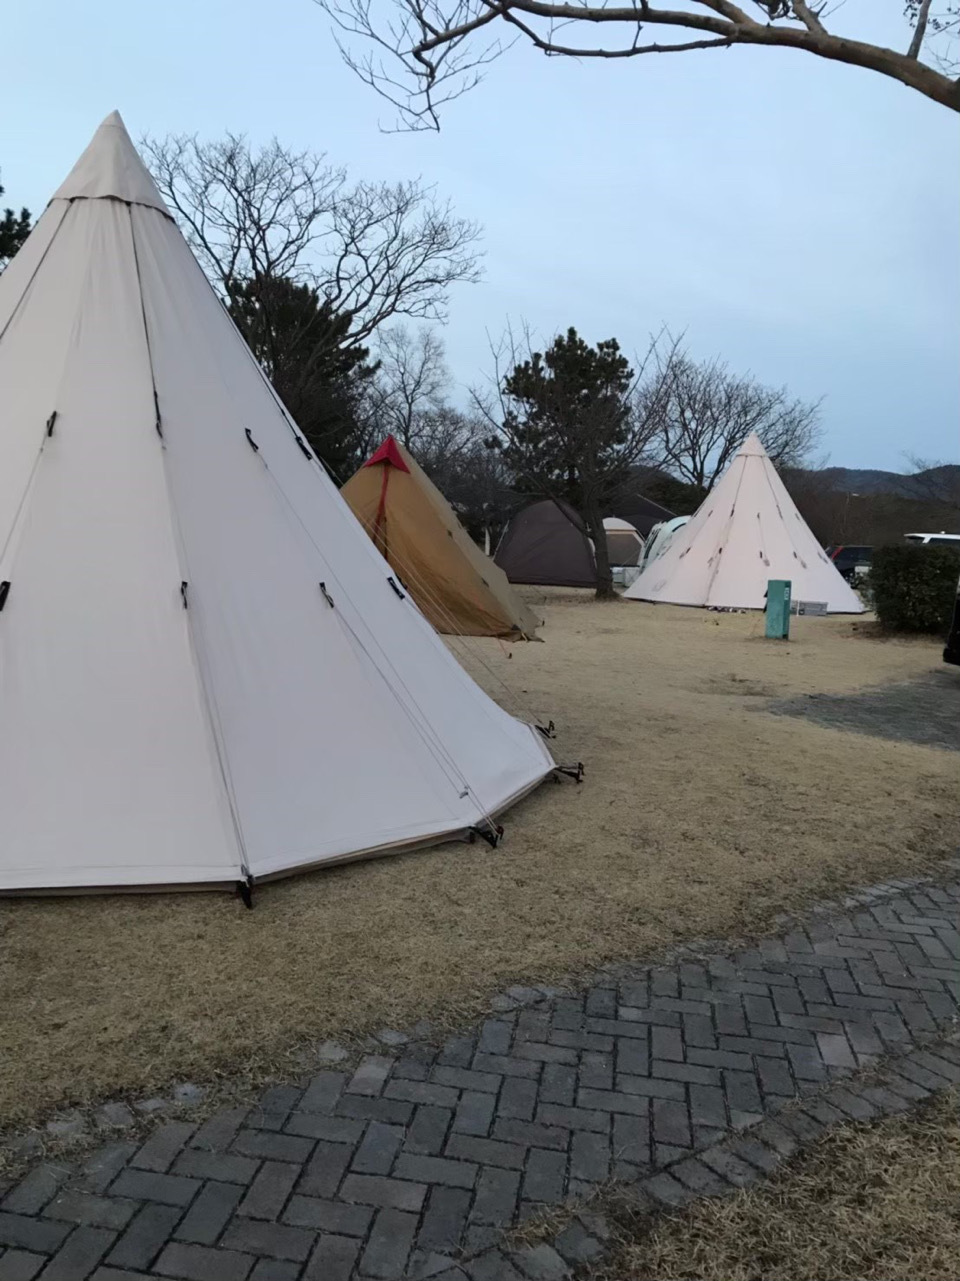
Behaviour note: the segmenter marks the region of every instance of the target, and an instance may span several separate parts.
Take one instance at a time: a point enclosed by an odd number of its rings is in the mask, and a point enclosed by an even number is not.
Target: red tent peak
[[[393,435],[389,434],[381,445],[364,465],[368,467],[382,463],[391,465],[404,472],[409,472],[409,468],[401,455],[399,446]]]

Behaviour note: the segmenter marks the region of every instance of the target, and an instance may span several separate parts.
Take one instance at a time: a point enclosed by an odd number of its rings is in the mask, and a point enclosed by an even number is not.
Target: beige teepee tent
[[[341,494],[388,562],[394,568],[427,618],[441,633],[533,639],[540,622],[524,604],[501,569],[479,549],[461,525],[449,503],[400,442],[389,434],[381,446],[344,485]]]
[[[725,473],[689,522],[676,532],[663,553],[649,563],[624,595],[630,599],[719,608],[763,609],[769,579],[790,580],[794,600],[824,603],[829,613],[862,613],[864,608],[856,594],[837,571],[801,517],[756,434],[749,435]]]
[[[0,891],[235,883],[492,826],[492,817],[548,775],[553,763],[537,730],[502,711],[469,677],[390,573],[304,441],[217,299],[115,113],[106,119],[0,282]]]

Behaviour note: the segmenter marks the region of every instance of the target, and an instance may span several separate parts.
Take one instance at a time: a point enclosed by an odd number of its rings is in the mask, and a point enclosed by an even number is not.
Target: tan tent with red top
[[[341,494],[427,618],[440,633],[496,636],[508,639],[533,638],[540,621],[524,604],[501,569],[478,548],[459,522],[451,506],[405,448],[391,435],[343,487]]]

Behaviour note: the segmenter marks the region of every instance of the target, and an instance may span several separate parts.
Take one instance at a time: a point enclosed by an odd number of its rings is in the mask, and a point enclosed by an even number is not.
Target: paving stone
[[[453,1251],[459,1246],[472,1198],[471,1191],[459,1188],[446,1186],[434,1186],[430,1192],[426,1209],[417,1239],[418,1248],[422,1250]]]
[[[519,1193],[520,1177],[519,1171],[487,1167],[480,1170],[471,1218],[481,1222],[500,1224],[509,1223],[514,1217]]]
[[[826,1079],[826,1071],[820,1052],[810,1047],[789,1044],[787,1048],[789,1060],[793,1071],[798,1080],[821,1081]]]
[[[567,1159],[565,1153],[548,1151],[544,1149],[531,1149],[522,1182],[522,1194],[525,1199],[532,1201],[554,1203],[562,1198],[564,1186]]]
[[[77,1190],[99,1193],[105,1192],[137,1147],[135,1143],[126,1142],[107,1145],[97,1150],[83,1163],[77,1177],[71,1181]]]
[[[415,1214],[387,1208],[379,1211],[361,1259],[361,1270],[365,1275],[390,1281],[402,1278],[416,1232],[418,1220]]]
[[[228,1226],[221,1239],[221,1248],[238,1252],[300,1262],[306,1260],[315,1242],[316,1234],[311,1230],[284,1224],[270,1223],[251,1219],[235,1218]]]
[[[128,1169],[124,1169],[109,1189],[112,1196],[127,1197],[134,1200],[151,1201],[167,1205],[187,1207],[201,1186],[201,1181],[195,1178]]]
[[[650,1141],[650,1121],[648,1114],[641,1116],[614,1115],[613,1121],[612,1152],[616,1161],[638,1166],[649,1166],[651,1156]]]
[[[513,1035],[513,1030],[512,1026],[499,1020],[489,1019],[481,1026],[477,1042],[477,1051],[486,1054],[504,1055],[509,1053]]]
[[[569,1137],[568,1132],[562,1128],[508,1118],[496,1120],[492,1138],[506,1142],[563,1151],[567,1148]]]
[[[601,1054],[594,1052],[585,1052],[580,1058],[578,1073],[578,1080],[581,1087],[609,1090],[613,1088],[614,1064],[613,1054]]]
[[[239,1214],[258,1219],[273,1220],[279,1216],[301,1173],[301,1165],[268,1161],[263,1164],[238,1208]]]
[[[335,1195],[352,1158],[353,1152],[351,1146],[320,1141],[309,1164],[305,1169],[297,1187],[299,1193],[323,1198]]]
[[[303,1281],[350,1281],[354,1274],[353,1268],[361,1247],[361,1242],[354,1238],[332,1234],[328,1234],[321,1237],[303,1274]]]
[[[314,1113],[306,1113],[294,1112],[287,1118],[285,1129],[288,1133],[340,1143],[355,1144],[361,1137],[365,1128],[364,1120]]]
[[[185,1279],[185,1281],[246,1281],[255,1261],[253,1256],[222,1249],[213,1249],[193,1244],[173,1243],[165,1247],[153,1270],[162,1275]]]
[[[549,1063],[544,1065],[540,1082],[539,1099],[542,1104],[555,1104],[570,1106],[574,1101],[577,1079],[576,1069],[567,1065]]]
[[[405,1132],[403,1127],[373,1121],[369,1125],[362,1141],[356,1151],[350,1167],[359,1173],[378,1174],[388,1174],[404,1140]]]
[[[198,1179],[210,1179],[223,1182],[231,1182],[245,1185],[250,1183],[258,1170],[258,1161],[250,1157],[232,1153],[219,1153],[209,1152],[198,1149],[190,1149],[183,1152],[176,1162],[172,1173]]]
[[[426,1185],[378,1176],[369,1176],[349,1174],[344,1180],[340,1195],[344,1201],[374,1206],[390,1208],[418,1213],[422,1207],[427,1191]]]
[[[737,1187],[747,1187],[759,1177],[757,1170],[723,1147],[714,1147],[705,1150],[699,1154],[700,1160],[716,1173]]]
[[[683,1083],[657,1078],[619,1074],[616,1082],[618,1091],[626,1095],[641,1095],[651,1098],[671,1099],[679,1101],[684,1099],[686,1091]],[[625,1107],[618,1107],[608,1101],[605,1105],[595,1101],[588,1101],[587,1096],[592,1100],[598,1099],[603,1092],[610,1099],[610,1092],[588,1091],[579,1091],[578,1100],[583,1106],[595,1108],[605,1106],[612,1110],[632,1110]]]
[[[69,1190],[59,1194],[44,1210],[44,1216],[77,1224],[110,1228],[118,1231],[126,1226],[138,1208],[136,1202],[115,1197],[104,1197],[93,1194]]]
[[[299,1265],[292,1263],[262,1258],[257,1261],[248,1281],[296,1281],[300,1273]]]
[[[162,1173],[167,1171],[194,1133],[196,1128],[195,1124],[182,1122],[169,1122],[156,1131],[133,1156],[130,1161],[131,1166]]]
[[[666,1172],[662,1172],[643,1180],[641,1187],[643,1191],[657,1203],[670,1208],[679,1208],[688,1204],[696,1195],[684,1184]]]
[[[37,1167],[28,1174],[0,1201],[0,1209],[14,1214],[32,1215],[37,1214],[56,1194],[69,1172],[69,1166],[48,1163]]]
[[[821,1057],[827,1065],[852,1069],[857,1066],[857,1062],[846,1036],[821,1033],[817,1035],[817,1047]]]
[[[780,1163],[778,1152],[751,1136],[747,1136],[733,1141],[730,1145],[730,1151],[764,1173],[772,1173],[777,1169]]]
[[[239,1108],[219,1112],[207,1119],[193,1135],[190,1141],[191,1146],[215,1152],[225,1152],[236,1136],[247,1110]]]
[[[938,1073],[933,1072],[916,1061],[911,1057],[897,1059],[896,1068],[897,1074],[931,1091],[944,1088],[951,1083]]]
[[[42,1281],[82,1281],[98,1264],[116,1239],[115,1231],[91,1226],[77,1227],[43,1270]]]
[[[414,1112],[414,1104],[392,1099],[357,1096],[343,1096],[336,1106],[337,1115],[366,1120],[377,1120],[404,1125],[408,1123]]]
[[[452,1108],[456,1106],[459,1097],[457,1089],[432,1083],[406,1080],[394,1080],[385,1087],[384,1097],[420,1104],[431,1104],[437,1106]]]
[[[46,1256],[27,1251],[14,1249],[0,1255],[0,1281],[33,1281],[40,1270],[48,1261]]]
[[[602,1111],[544,1103],[537,1110],[537,1121],[545,1125],[577,1130],[586,1130],[602,1133],[608,1133],[610,1129],[610,1114]]]
[[[526,1121],[532,1121],[538,1099],[538,1086],[536,1082],[525,1078],[510,1077],[504,1081],[497,1105],[497,1116],[505,1118],[513,1118]]]
[[[781,1060],[769,1058],[757,1058],[757,1075],[764,1095],[769,1096],[773,1095],[785,1098],[792,1097],[797,1091],[788,1065]]]
[[[394,1060],[381,1056],[367,1056],[362,1060],[345,1088],[346,1093],[376,1096],[380,1094],[390,1074]]]
[[[720,1069],[691,1064],[683,1062],[667,1062],[655,1060],[650,1065],[650,1075],[655,1079],[660,1079],[709,1085],[720,1085],[722,1081]]]
[[[454,1068],[441,1065],[434,1069],[430,1079],[438,1085],[448,1086],[458,1090],[465,1090],[497,1094],[503,1081],[503,1075],[477,1071],[470,1069]]]
[[[570,1152],[570,1177],[584,1182],[599,1182],[608,1178],[610,1163],[610,1143],[606,1136],[582,1131],[573,1135]]]
[[[283,1222],[296,1226],[310,1228],[339,1235],[364,1237],[374,1216],[374,1210],[366,1206],[345,1204],[341,1201],[294,1195],[283,1212]]]
[[[691,1156],[677,1162],[671,1167],[670,1174],[692,1191],[702,1196],[718,1196],[727,1194],[732,1186],[696,1157]]]
[[[570,1270],[560,1255],[550,1245],[542,1244],[512,1252],[509,1257],[523,1275],[533,1281],[559,1281],[570,1276]]]
[[[433,1107],[429,1105],[422,1105],[416,1109],[413,1119],[405,1134],[404,1147],[406,1151],[427,1155],[437,1155],[441,1152],[454,1114],[448,1109]]]
[[[233,1184],[210,1181],[203,1186],[202,1190],[173,1234],[178,1239],[200,1245],[214,1245],[236,1208],[243,1194],[243,1187]]]
[[[314,1145],[310,1139],[294,1135],[273,1133],[260,1130],[241,1130],[234,1141],[231,1151],[253,1158],[303,1163],[309,1157]]]
[[[495,1097],[489,1094],[472,1091],[464,1091],[457,1106],[451,1127],[454,1132],[477,1136],[487,1136],[492,1122],[495,1105]]]
[[[670,1100],[654,1099],[652,1107],[653,1135],[656,1142],[681,1148],[690,1146],[692,1142],[689,1113],[685,1103]]]
[[[447,1039],[438,1056],[438,1062],[443,1065],[468,1068],[477,1049],[475,1037],[471,1036],[458,1036]]]
[[[515,1144],[462,1134],[454,1133],[448,1139],[445,1151],[447,1156],[457,1160],[461,1160],[511,1169],[519,1169],[523,1167],[525,1149]]]
[[[151,1204],[147,1204],[141,1208],[111,1250],[105,1261],[109,1264],[121,1268],[147,1270],[171,1236],[181,1214],[180,1208]]]
[[[455,1160],[444,1157],[423,1156],[404,1152],[397,1160],[394,1172],[395,1179],[408,1179],[415,1183],[441,1184],[445,1186],[460,1188],[472,1188],[476,1180],[477,1165],[468,1161]]]
[[[917,1052],[912,1056],[915,1062],[948,1081],[955,1084],[960,1084],[960,1065],[951,1061],[934,1050]]]
[[[473,1057],[472,1066],[474,1070],[494,1075],[522,1076],[533,1079],[538,1078],[540,1071],[540,1063],[531,1060],[502,1055],[478,1053]]]
[[[311,1082],[296,1108],[296,1112],[329,1112],[334,1108],[341,1096],[347,1080],[345,1073],[331,1071],[322,1071],[312,1078]]]

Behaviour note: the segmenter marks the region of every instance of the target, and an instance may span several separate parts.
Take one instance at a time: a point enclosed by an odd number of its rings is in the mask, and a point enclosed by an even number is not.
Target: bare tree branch
[[[955,111],[960,111],[960,85],[948,71],[952,59],[931,54],[933,65],[919,60],[929,30],[943,38],[956,39],[958,19],[958,0],[944,0],[944,14],[933,19],[930,0],[900,0],[915,30],[907,54],[826,30],[826,0],[752,0],[763,17],[755,18],[733,0],[680,0],[676,7],[662,7],[648,0],[622,5],[593,0],[553,3],[546,0],[317,0],[347,36],[360,37],[369,47],[362,56],[341,41],[347,64],[397,109],[401,126],[408,128],[438,128],[440,108],[477,85],[486,66],[518,39],[548,56],[623,59],[654,53],[679,52],[742,45],[790,48],[884,75]],[[592,33],[581,41],[562,39],[559,32],[570,26]],[[667,28],[667,39],[649,40],[650,28]],[[498,28],[509,37],[497,39]]]
[[[338,311],[352,315],[349,344],[360,347],[387,319],[397,315],[419,320],[444,320],[449,286],[480,279],[477,226],[456,216],[449,202],[438,202],[434,189],[417,180],[393,183],[363,181],[351,184],[344,169],[330,164],[322,154],[290,151],[275,141],[255,152],[243,136],[230,134],[212,143],[185,136],[143,140],[144,153],[160,189],[209,276],[224,298],[236,279],[283,278],[310,285]]]

